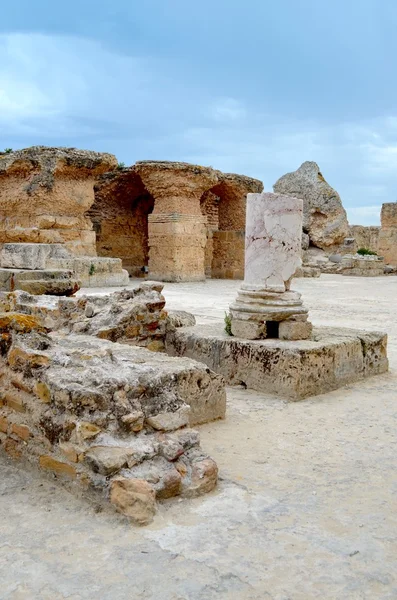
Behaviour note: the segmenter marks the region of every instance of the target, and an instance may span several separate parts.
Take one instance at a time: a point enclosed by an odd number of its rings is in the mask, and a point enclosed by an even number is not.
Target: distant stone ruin
[[[13,290],[12,285],[28,290],[19,283],[30,279],[50,292],[57,286],[44,283],[50,279],[58,281],[70,280],[70,290],[79,283],[85,287],[126,285],[128,275],[167,281],[189,281],[204,280],[206,276],[236,279],[243,277],[245,204],[247,192],[262,192],[262,182],[243,176],[223,173],[212,168],[176,162],[141,161],[129,168],[119,168],[113,155],[67,148],[49,148],[39,146],[0,155],[0,244],[7,244],[6,256],[0,256],[0,288]],[[31,244],[42,244],[40,262],[32,258],[39,251]],[[57,253],[47,245],[58,245]],[[34,277],[24,272],[35,269]],[[19,250],[15,244],[26,244]],[[13,251],[16,258],[10,260]]]
[[[210,277],[236,279],[242,278],[244,269],[244,239],[246,194],[250,192],[260,192],[264,188],[260,181],[239,175],[223,173],[212,168],[178,162],[154,161],[140,161],[130,168],[105,174],[99,180],[95,188],[95,201],[87,214],[94,225],[98,255],[120,257],[131,276],[142,276],[147,271],[152,279],[167,281],[198,281]]]

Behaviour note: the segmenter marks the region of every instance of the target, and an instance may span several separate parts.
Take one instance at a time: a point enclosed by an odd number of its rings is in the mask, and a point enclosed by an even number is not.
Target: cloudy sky
[[[0,148],[21,148],[33,145],[71,146],[115,153],[126,165],[141,159],[185,160],[263,179],[267,191],[283,173],[296,169],[304,160],[316,160],[329,183],[339,191],[351,223],[378,224],[381,202],[397,201],[397,79],[394,72],[397,53],[397,0],[112,0],[69,0],[63,3],[52,0],[22,0],[2,4],[0,26]]]

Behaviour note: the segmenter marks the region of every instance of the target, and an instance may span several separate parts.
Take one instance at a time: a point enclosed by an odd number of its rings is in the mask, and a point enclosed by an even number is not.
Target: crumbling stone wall
[[[380,226],[369,226],[353,225],[349,227],[349,238],[354,238],[355,241],[353,251],[356,251],[360,248],[366,248],[378,253],[379,245]]]
[[[147,327],[146,338],[159,333],[159,317],[163,311],[164,299],[156,287],[143,286],[133,297],[102,299],[96,303],[85,298],[59,301],[33,297],[23,292],[4,294],[0,297],[0,447],[14,459],[22,459],[59,478],[73,489],[79,488],[98,502],[108,502],[138,525],[151,522],[156,509],[156,500],[177,496],[191,497],[208,492],[217,484],[217,465],[200,447],[198,433],[190,427],[225,415],[225,394],[223,378],[210,371],[207,367],[189,359],[176,359],[132,345],[143,332],[130,330],[136,322],[155,323],[153,330]],[[121,315],[112,323],[111,315],[117,315],[117,306]],[[124,343],[108,341],[116,338]]]
[[[208,191],[204,193],[201,199],[201,211],[207,218],[207,243],[205,251],[205,257],[206,275],[215,278],[242,279],[244,275],[244,263],[245,243],[244,239],[246,204],[247,193],[255,191],[262,191],[263,185],[258,181],[247,177],[231,174],[223,174],[218,184]]]
[[[384,257],[386,263],[392,265],[397,265],[397,203],[386,203],[382,205],[381,216],[381,229],[379,235],[379,241],[378,250],[380,255]]]
[[[100,174],[116,167],[117,161],[113,155],[69,148],[49,148],[38,146],[6,154],[0,154],[0,243],[8,242],[63,243],[73,255],[96,256],[95,235],[92,224],[85,214],[94,201],[94,182]]]
[[[247,177],[223,173],[212,168],[178,162],[156,161],[141,161],[127,169],[118,169],[116,158],[111,155],[73,149],[35,147],[0,156],[0,242],[64,244],[73,256],[103,257],[120,259],[130,275],[139,276],[149,271],[151,277],[158,280],[175,281],[203,280],[205,276],[228,277],[243,277],[244,248],[241,241],[245,223],[245,202],[247,193],[261,191],[263,187],[261,182]]]

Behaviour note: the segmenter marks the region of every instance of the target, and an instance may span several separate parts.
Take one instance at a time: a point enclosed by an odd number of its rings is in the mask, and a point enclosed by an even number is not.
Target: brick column
[[[200,199],[203,193],[217,182],[217,174],[213,169],[182,163],[144,161],[137,163],[136,168],[146,188],[154,198],[154,209],[148,220],[149,248],[149,278],[165,281],[197,281],[205,279],[206,217],[201,214]]]

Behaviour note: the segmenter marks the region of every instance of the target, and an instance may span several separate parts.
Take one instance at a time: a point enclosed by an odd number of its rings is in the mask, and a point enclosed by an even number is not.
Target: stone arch
[[[124,267],[132,277],[143,277],[147,271],[149,259],[148,228],[148,215],[152,213],[154,206],[154,199],[144,186],[139,176],[131,168],[121,172],[114,172],[104,175],[95,187],[95,202],[86,215],[91,219],[96,235],[96,247],[98,256],[107,256],[121,258]]]
[[[245,231],[246,197],[248,192],[260,192],[263,188],[261,182],[242,176],[231,174],[220,174],[220,181],[202,195],[200,206],[201,205],[202,214],[207,217],[207,243],[205,251],[206,269],[206,275],[215,278],[244,279]]]

